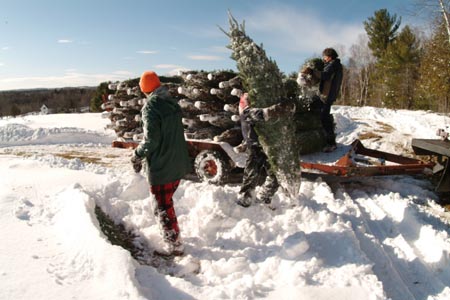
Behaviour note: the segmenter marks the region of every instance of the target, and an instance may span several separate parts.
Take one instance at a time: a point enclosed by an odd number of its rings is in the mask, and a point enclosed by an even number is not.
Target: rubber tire
[[[201,181],[203,181],[214,184],[221,184],[225,183],[229,175],[231,167],[224,154],[211,150],[203,150],[196,156],[194,164],[196,174]]]

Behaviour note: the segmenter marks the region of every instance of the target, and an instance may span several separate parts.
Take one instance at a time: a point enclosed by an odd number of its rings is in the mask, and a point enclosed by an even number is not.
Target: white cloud
[[[73,41],[69,39],[60,39],[56,42],[63,44],[69,43],[73,43]]]
[[[4,63],[0,62],[0,67],[4,66]]]
[[[128,79],[133,76],[139,77],[138,75],[134,75],[130,72],[122,71],[118,71],[108,74],[89,74],[73,72],[68,72],[60,76],[44,76],[22,77],[14,77],[0,78],[0,90],[28,89],[33,88],[48,88],[65,87],[88,86],[96,86],[102,82],[109,81],[120,81]]]
[[[327,47],[335,47],[339,45],[345,45],[348,47],[355,43],[359,35],[364,32],[362,24],[357,24],[325,21],[314,12],[301,11],[285,6],[276,6],[269,9],[261,10],[245,19],[247,28],[254,32],[263,32],[266,36],[266,40],[262,41],[254,41],[258,43],[269,44],[273,47],[283,48],[287,51],[292,52],[316,54],[320,54],[323,49]]]
[[[154,68],[165,69],[175,69],[182,68],[182,67],[177,65],[171,64],[159,64],[154,66],[156,67]]]
[[[192,55],[188,56],[189,59],[196,60],[213,61],[223,60],[223,58],[218,56],[206,55]]]
[[[183,72],[191,70],[183,67],[178,67],[180,68],[176,68],[169,71],[165,73],[165,75],[170,76],[176,76],[180,74],[180,72]]]
[[[157,51],[145,50],[138,50],[140,51],[136,51],[136,53],[143,54],[154,54],[158,53]]]
[[[6,46],[5,46],[0,49],[6,51],[10,49],[10,47]]]
[[[179,75],[180,72],[184,71],[188,71],[189,69],[185,67],[179,65],[171,64],[159,64],[154,66],[156,72],[161,75],[171,76],[175,76]]]

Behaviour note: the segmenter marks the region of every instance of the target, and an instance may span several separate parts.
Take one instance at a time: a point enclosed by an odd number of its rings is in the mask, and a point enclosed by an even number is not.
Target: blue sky
[[[228,39],[218,26],[228,30],[228,9],[240,23],[245,20],[246,30],[256,43],[262,44],[268,55],[275,60],[282,71],[288,73],[296,71],[307,58],[320,54],[322,49],[330,46],[336,48],[343,58],[348,47],[355,43],[359,35],[364,33],[363,22],[378,9],[387,8],[390,13],[402,16],[402,24],[412,24],[406,9],[414,0],[283,0],[279,1],[259,0],[167,0],[163,1],[143,0],[0,0],[0,90],[46,87],[85,86],[94,86],[103,81],[112,81],[138,77],[144,70],[153,70],[162,75],[176,74],[179,69],[206,70],[235,69],[235,62],[229,58],[231,53],[226,47]]]

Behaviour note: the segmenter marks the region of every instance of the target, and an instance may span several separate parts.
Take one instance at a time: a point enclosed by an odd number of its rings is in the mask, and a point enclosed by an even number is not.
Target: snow
[[[436,203],[437,197],[428,181],[422,177],[390,176],[343,182],[327,182],[321,179],[303,180],[299,196],[293,200],[278,191],[273,202],[274,210],[259,204],[245,209],[234,204],[240,185],[232,184],[221,186],[184,180],[173,197],[186,249],[186,259],[195,258],[201,262],[201,271],[195,274],[186,269],[183,276],[169,276],[152,267],[139,264],[126,249],[111,244],[102,232],[95,214],[95,206],[99,207],[115,221],[138,233],[156,248],[163,246],[159,229],[152,212],[152,202],[144,176],[134,173],[129,162],[132,150],[111,148],[114,132],[104,129],[109,120],[96,113],[24,116],[0,119],[0,216],[2,242],[0,246],[0,299],[315,299],[394,299],[450,299],[450,240],[449,213]],[[366,147],[407,155],[411,155],[410,138],[434,138],[437,129],[450,124],[450,117],[429,112],[336,106],[332,111],[336,119],[339,147],[335,154],[312,154],[304,158],[330,162],[355,139],[370,133],[377,137],[362,140]]]

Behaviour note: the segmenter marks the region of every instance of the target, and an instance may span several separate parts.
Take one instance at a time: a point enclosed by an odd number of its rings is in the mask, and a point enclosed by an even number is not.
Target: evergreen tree
[[[387,90],[385,101],[387,107],[395,108],[412,109],[414,105],[415,86],[418,76],[418,71],[421,51],[418,40],[416,36],[409,26],[405,26],[395,41],[388,46],[386,53],[380,61],[382,66],[385,70],[385,79]]]
[[[21,114],[21,110],[17,104],[15,103],[14,103],[11,108],[11,112],[10,112],[13,117],[15,117]]]
[[[372,52],[375,57],[379,59],[384,55],[387,50],[388,46],[394,41],[397,35],[397,31],[399,27],[401,22],[401,18],[397,19],[396,13],[392,17],[386,9],[382,9],[375,11],[374,17],[369,17],[368,21],[364,21],[364,27],[369,39],[368,45]]]
[[[390,45],[393,43],[397,36],[397,31],[401,22],[401,18],[397,19],[396,15],[391,16],[386,9],[380,9],[373,14],[375,15],[364,22],[364,26],[369,39],[368,46],[376,60],[375,68],[371,75],[370,82],[372,82],[369,93],[371,97],[380,101],[379,106],[384,106],[389,105],[389,99],[393,96],[388,86],[389,67],[385,64],[386,60],[382,61],[387,52]]]
[[[420,109],[429,109],[442,112],[450,112],[450,48],[448,45],[448,36],[445,24],[440,18],[440,22],[436,26],[431,38],[429,42],[425,44],[424,53],[420,68],[419,95],[418,104]]]
[[[281,102],[286,96],[285,87],[283,83],[283,76],[278,67],[275,61],[267,57],[265,51],[262,46],[258,45],[246,34],[244,23],[239,24],[230,13],[229,16],[230,31],[221,30],[230,38],[230,43],[228,47],[232,50],[231,58],[235,60],[239,71],[239,75],[242,80],[244,88],[249,94],[251,101],[253,107],[266,108]],[[273,171],[277,174],[277,178],[281,186],[292,196],[297,196],[300,186],[301,168],[300,170],[299,146],[298,137],[295,135],[296,131],[295,122],[288,118],[277,118],[273,121],[263,122],[258,122],[255,126],[259,139]]]
[[[90,104],[90,111],[93,112],[101,112],[102,110],[101,106],[104,101],[106,101],[105,97],[109,94],[110,94],[114,91],[109,90],[108,87],[110,82],[102,82],[97,88],[97,89],[94,95],[91,99]]]

